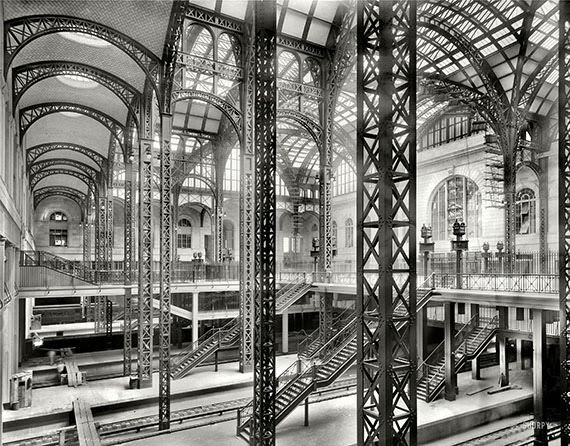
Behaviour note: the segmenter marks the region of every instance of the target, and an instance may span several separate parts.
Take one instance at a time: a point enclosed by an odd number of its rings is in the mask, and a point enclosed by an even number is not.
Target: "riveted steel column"
[[[153,292],[152,261],[153,263],[152,246],[152,160],[153,156],[152,141],[152,92],[146,85],[142,103],[140,117],[139,178],[139,266],[139,284],[138,299],[139,321],[138,352],[138,379],[140,388],[152,386],[152,362],[153,308],[152,304]]]
[[[125,222],[124,237],[124,283],[125,287],[124,304],[124,326],[123,333],[124,337],[123,360],[123,376],[130,376],[132,372],[132,318],[133,314],[132,309],[132,276],[134,256],[134,228],[133,223],[134,185],[135,179],[133,173],[133,167],[134,155],[132,159],[128,159],[125,165],[125,192],[124,215]]]
[[[559,131],[559,153],[558,158],[559,170],[559,245],[560,335],[561,389],[561,446],[568,446],[570,442],[570,388],[568,381],[570,374],[570,334],[568,330],[570,323],[570,306],[568,300],[570,292],[570,260],[569,256],[570,246],[570,4],[566,1],[560,1],[559,44],[559,99],[558,103]]]
[[[172,123],[172,115],[162,113],[161,144],[160,168],[161,188],[160,203],[161,207],[160,230],[160,304],[159,325],[160,329],[159,340],[159,430],[169,429],[170,425],[170,335],[171,323],[170,319],[171,305],[171,293],[172,231],[171,148],[170,144]]]
[[[415,46],[416,2],[409,0],[388,1],[380,0],[362,0],[357,5],[357,184],[357,349],[357,439],[358,445],[416,445],[417,414],[416,409],[416,329],[415,324],[416,302],[415,178],[416,120],[416,50]],[[408,311],[403,315],[393,315],[393,309],[400,304]]]
[[[214,213],[214,261],[220,264],[223,260],[223,218],[224,214],[223,205],[223,168],[216,166],[216,181],[215,188],[216,190],[214,206],[215,206]]]
[[[254,109],[255,53],[254,15],[251,2],[247,6],[245,25],[245,46],[243,63],[244,69],[244,79],[242,86],[243,133],[240,154],[240,301],[239,314],[241,325],[240,354],[239,368],[241,372],[249,372],[253,369],[254,353],[253,335],[254,327],[255,257],[254,237],[255,233],[255,205],[254,192],[255,188],[254,129],[255,120]]]
[[[255,445],[275,445],[275,406],[276,390],[275,367],[275,273],[276,207],[275,181],[276,167],[276,3],[272,0],[254,1],[255,27],[255,80],[254,89],[255,125],[255,297],[254,360],[254,385],[252,438]]]

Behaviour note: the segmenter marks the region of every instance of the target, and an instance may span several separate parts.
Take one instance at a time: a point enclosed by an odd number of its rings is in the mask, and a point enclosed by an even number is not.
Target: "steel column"
[[[223,169],[216,165],[216,181],[215,185],[216,193],[214,198],[215,202],[214,217],[214,262],[221,263],[223,260],[223,218],[224,214],[223,205]]]
[[[161,146],[160,167],[161,190],[160,199],[161,212],[160,219],[160,304],[159,325],[160,329],[159,338],[159,430],[169,429],[170,425],[170,339],[171,323],[170,319],[171,305],[171,294],[172,230],[172,220],[171,161],[172,157],[170,144],[172,123],[172,115],[162,113],[161,118],[162,122],[161,135],[162,142]]]
[[[253,3],[255,18],[255,72],[254,95],[255,120],[255,292],[254,361],[254,388],[252,430],[251,434],[254,445],[275,445],[275,406],[276,390],[275,367],[275,273],[276,207],[275,181],[276,167],[276,3],[272,0],[261,0]]]
[[[139,213],[138,231],[139,259],[138,265],[139,275],[138,299],[139,321],[138,350],[138,381],[139,387],[152,387],[152,366],[153,308],[152,304],[153,294],[153,281],[152,268],[153,264],[152,213],[152,162],[153,156],[152,139],[153,135],[152,126],[152,91],[147,82],[141,103],[139,127]]]
[[[134,256],[134,234],[133,219],[134,189],[133,160],[128,159],[125,165],[125,179],[124,190],[125,194],[124,211],[124,282],[125,286],[124,307],[124,315],[123,334],[124,338],[123,359],[123,376],[130,376],[132,372],[132,280],[132,276]]]
[[[105,245],[107,240],[105,235],[106,221],[106,197],[101,189],[96,200],[96,208],[95,235],[95,256],[96,268],[98,275],[98,281],[104,280],[104,274],[103,272],[106,268],[106,247]]]
[[[254,329],[255,253],[254,243],[255,229],[255,213],[254,192],[255,188],[254,129],[255,122],[254,107],[255,56],[255,42],[253,9],[250,2],[246,10],[245,33],[245,48],[243,52],[244,80],[242,84],[242,95],[243,131],[240,155],[240,298],[239,316],[241,324],[240,355],[240,372],[249,372],[253,369],[254,353],[253,333]]]
[[[382,0],[364,0],[357,3],[357,211],[358,220],[357,243],[357,412],[357,445],[414,445],[417,441],[416,384],[416,231],[415,224],[416,194],[415,173],[416,127],[416,2],[411,0],[386,1]],[[392,309],[401,304],[407,310],[404,315],[395,316]]]
[[[559,99],[558,103],[559,133],[559,153],[558,157],[559,173],[559,249],[560,259],[559,263],[560,317],[560,351],[561,373],[561,446],[568,446],[570,442],[570,400],[568,380],[570,375],[570,334],[568,330],[570,323],[570,306],[568,300],[570,292],[570,260],[569,256],[570,246],[570,4],[566,1],[560,1],[559,42]]]

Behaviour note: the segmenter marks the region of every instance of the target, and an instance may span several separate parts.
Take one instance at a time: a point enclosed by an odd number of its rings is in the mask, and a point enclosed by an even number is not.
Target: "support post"
[[[255,27],[255,98],[255,212],[255,317],[254,340],[254,389],[252,427],[251,436],[255,445],[271,446],[275,445],[275,405],[276,391],[275,366],[275,267],[276,213],[275,175],[276,169],[276,3],[272,0],[254,1]]]
[[[304,402],[304,425],[305,427],[309,426],[309,404],[308,397],[307,397]]]
[[[3,444],[3,403],[4,395],[3,397],[4,384],[8,377],[5,373],[7,366],[4,361],[0,361],[0,445]],[[6,239],[0,235],[0,285],[0,302],[4,302],[5,298],[4,292],[5,274],[5,259]],[[0,352],[4,352],[4,344],[5,340],[4,331],[4,327],[2,313],[0,313]]]
[[[570,259],[569,255],[570,237],[570,4],[566,1],[560,1],[559,25],[558,106],[559,149],[558,154],[559,214],[559,262],[560,352],[561,374],[561,446],[568,446],[570,442],[570,388],[568,382],[570,375],[570,333],[568,329],[570,325],[570,307],[568,298],[570,290]]]
[[[160,204],[161,208],[160,219],[160,290],[159,313],[159,430],[166,430],[170,428],[170,359],[171,305],[172,225],[172,189],[171,165],[172,157],[170,139],[171,139],[172,115],[163,113],[161,117],[161,134],[160,175],[161,183]]]
[[[516,349],[517,361],[516,359],[517,370],[524,370],[523,351],[523,339],[517,337],[516,342]]]
[[[196,342],[199,336],[199,317],[198,319],[199,311],[199,292],[193,292],[192,295],[192,343]]]
[[[365,0],[357,2],[357,180],[357,371],[357,445],[381,444],[388,446],[399,444],[417,444],[416,382],[416,206],[416,34],[416,2],[405,0],[388,2],[381,0]],[[392,309],[402,303],[408,313],[397,317],[397,327]]]
[[[123,345],[123,376],[130,376],[132,372],[132,319],[133,315],[132,306],[132,276],[134,256],[133,204],[134,200],[133,195],[134,189],[133,160],[128,159],[125,165],[125,186],[124,223],[125,227],[124,238],[124,283],[125,287],[124,304]]]
[[[546,328],[544,318],[544,311],[535,309],[533,312],[533,390],[534,416],[534,429],[535,445],[547,445],[547,426],[545,414],[544,399],[544,360],[547,353],[546,348]]]
[[[285,310],[282,314],[282,353],[288,353],[289,351],[289,317],[288,310]]]
[[[416,339],[417,337],[417,353],[418,363],[423,362],[426,356],[427,348],[427,337],[425,333],[425,329],[428,325],[427,320],[427,311],[426,307],[424,307],[417,312],[416,326],[417,332]]]
[[[444,396],[446,400],[453,401],[456,399],[457,389],[457,376],[455,368],[455,348],[454,344],[455,332],[455,302],[444,302],[444,343],[445,365],[445,389]]]
[[[480,362],[480,356],[476,356],[478,357],[472,359],[471,363],[472,371],[472,380],[480,380],[481,378],[480,371],[481,367]],[[479,308],[480,308],[478,304],[471,304],[470,308],[470,312],[471,316],[475,320],[473,322],[475,327],[479,326]]]
[[[503,381],[505,385],[509,385],[509,368],[507,352],[508,340],[504,333],[508,326],[508,307],[499,307],[499,330],[496,336],[498,346],[497,347],[499,351],[499,373],[504,375],[505,379]]]
[[[329,340],[332,327],[332,294],[328,292],[324,291],[319,293],[319,334],[322,340],[325,342]]]
[[[240,295],[239,315],[241,324],[239,369],[241,373],[251,372],[253,368],[254,354],[253,334],[254,324],[255,261],[255,249],[254,245],[255,231],[255,206],[254,202],[255,180],[255,166],[254,151],[255,147],[254,132],[255,119],[254,108],[255,54],[255,40],[253,7],[250,1],[246,8],[245,33],[245,47],[243,52],[244,80],[242,84],[242,95],[243,125],[242,144],[240,150],[240,283],[239,287]]]

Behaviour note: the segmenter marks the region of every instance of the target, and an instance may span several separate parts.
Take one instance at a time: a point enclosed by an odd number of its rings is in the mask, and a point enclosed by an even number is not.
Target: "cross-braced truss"
[[[245,21],[246,31],[243,58],[244,71],[246,76],[242,86],[243,134],[240,155],[240,309],[241,333],[240,352],[240,371],[249,372],[253,369],[254,355],[253,332],[254,328],[255,258],[254,237],[255,233],[255,199],[254,194],[255,186],[254,151],[255,147],[254,132],[255,118],[254,109],[255,54],[254,45],[253,10],[250,4],[246,13],[249,19]]]
[[[162,146],[160,156],[160,184],[161,188],[160,201],[161,210],[160,221],[160,256],[161,262],[160,277],[159,352],[159,430],[169,429],[170,425],[170,336],[171,286],[172,238],[172,196],[171,185],[172,181],[171,170],[171,162],[172,156],[170,138],[172,122],[172,115],[162,114]]]
[[[96,170],[90,166],[80,161],[70,159],[62,158],[50,158],[45,160],[39,161],[35,161],[28,166],[29,173],[33,176],[39,172],[50,168],[56,166],[69,166],[84,172],[84,173],[90,177],[93,182],[97,181],[100,172]]]
[[[55,103],[47,103],[31,105],[20,110],[19,114],[20,140],[22,142],[26,131],[37,121],[43,117],[54,113],[67,112],[77,113],[92,118],[107,128],[116,139],[123,151],[124,130],[124,126],[118,121],[106,114],[96,109],[87,106],[70,103],[60,102]]]
[[[47,62],[38,62],[19,66],[13,69],[13,107],[16,109],[18,102],[26,91],[35,84],[40,81],[51,77],[63,75],[71,75],[80,76],[98,83],[107,88],[117,96],[134,115],[137,115],[140,93],[129,84],[112,74],[95,67],[84,64],[66,61],[49,61]]]
[[[416,427],[415,314],[416,308],[415,245],[415,199],[416,53],[415,49],[416,3],[411,0],[369,0],[358,2],[357,23],[358,58],[357,63],[357,214],[359,218],[357,236],[357,341],[358,345],[357,438],[359,445],[408,445],[416,443]],[[396,316],[392,310],[402,303],[406,314]]]
[[[560,275],[560,349],[561,375],[561,446],[567,446],[570,442],[570,400],[568,380],[570,376],[570,363],[569,359],[570,345],[570,304],[568,300],[570,293],[570,259],[568,255],[570,251],[570,3],[561,0],[560,4],[559,75],[559,117],[558,121],[559,125],[559,225]]]
[[[105,158],[98,152],[81,145],[64,142],[53,142],[51,143],[46,143],[30,147],[26,152],[26,157],[28,166],[34,163],[35,160],[46,153],[58,150],[68,150],[77,152],[89,158],[96,163],[101,171],[105,170],[106,162]]]
[[[41,180],[53,175],[69,175],[78,179],[83,182],[88,186],[90,193],[94,195],[97,193],[98,187],[96,183],[94,183],[92,178],[88,175],[78,171],[73,170],[66,168],[61,168],[53,167],[41,170],[34,174],[30,176],[30,186],[31,190],[34,190],[36,186]]]
[[[255,82],[254,87],[255,143],[255,288],[254,371],[253,423],[251,436],[255,445],[275,445],[275,405],[276,391],[275,368],[275,285],[276,202],[275,185],[276,159],[276,5],[272,0],[254,2],[255,40]]]

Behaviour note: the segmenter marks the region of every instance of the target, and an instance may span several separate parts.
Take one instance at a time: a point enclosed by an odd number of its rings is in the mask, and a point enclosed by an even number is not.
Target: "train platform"
[[[490,395],[485,391],[470,396],[466,394],[492,386],[496,387],[498,376],[498,366],[481,369],[481,380],[472,381],[470,372],[465,372],[458,375],[459,393],[456,400],[451,402],[441,398],[431,403],[418,402],[418,439],[420,444],[446,445],[457,444],[444,441],[448,435],[491,423],[495,420],[511,417],[517,413],[528,414],[532,407],[532,370],[511,370],[511,384],[521,388]],[[356,444],[356,395],[352,395],[312,404],[309,409],[309,426],[304,426],[304,407],[299,407],[276,428],[278,446],[318,446],[322,445],[335,446],[347,446]],[[203,446],[243,446],[247,443],[235,436],[236,420],[231,420],[211,425],[167,434],[169,446],[196,444]],[[125,443],[131,446],[156,446],[159,437],[155,436]],[[470,436],[470,431],[464,435]]]

